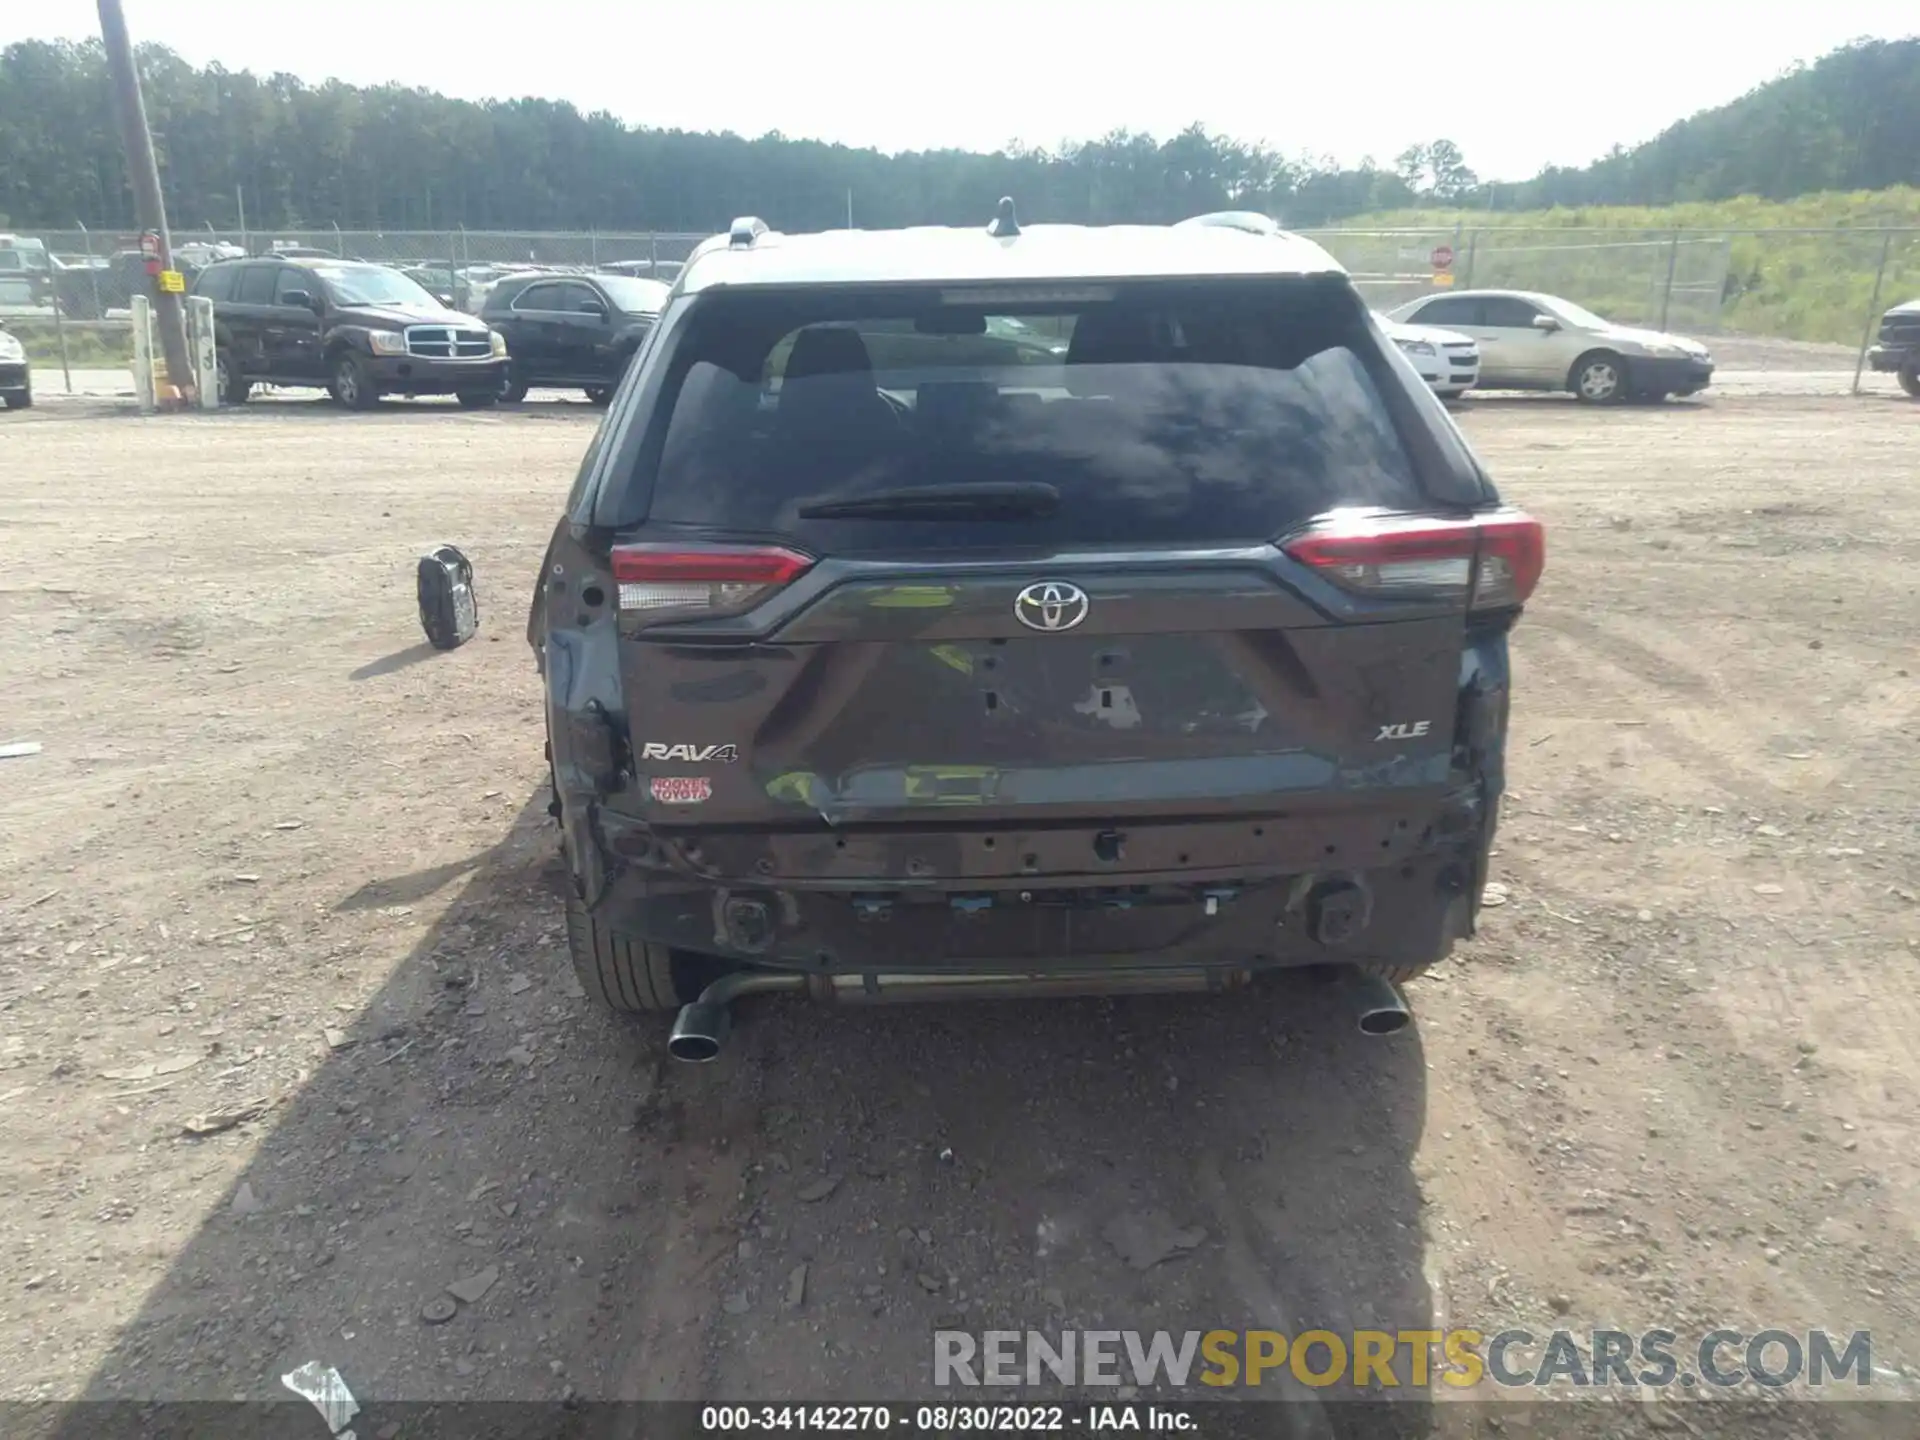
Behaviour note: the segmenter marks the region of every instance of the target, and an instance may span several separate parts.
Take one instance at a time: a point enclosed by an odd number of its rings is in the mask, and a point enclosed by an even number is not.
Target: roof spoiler
[[[1227,228],[1240,230],[1248,233],[1279,237],[1287,234],[1279,222],[1271,217],[1257,212],[1240,211],[1207,212],[1178,222],[1176,228],[1187,227]]]

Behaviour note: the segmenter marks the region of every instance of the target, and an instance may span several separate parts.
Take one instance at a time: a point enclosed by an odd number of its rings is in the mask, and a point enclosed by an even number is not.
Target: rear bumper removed
[[[1305,835],[1298,821],[1271,822],[1271,836],[1252,823],[1170,824],[1127,831],[1071,829],[998,838],[1012,873],[991,873],[980,836],[969,833],[703,836],[683,842],[636,827],[612,829],[608,886],[594,908],[610,928],[660,944],[754,966],[813,974],[1039,975],[1140,968],[1261,969],[1374,961],[1402,967],[1432,963],[1471,932],[1494,825],[1464,798],[1431,826],[1331,817]],[[1139,865],[1123,874],[1087,873],[1084,859],[1104,850]],[[971,851],[982,873],[968,874],[958,862]],[[882,848],[898,865],[873,864]],[[1316,858],[1291,853],[1310,843]],[[899,872],[926,869],[924,880]]]

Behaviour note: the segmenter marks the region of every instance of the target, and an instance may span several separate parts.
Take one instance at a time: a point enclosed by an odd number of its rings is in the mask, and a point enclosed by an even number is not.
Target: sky
[[[316,6],[247,0],[123,0],[134,40],[163,42],[194,63],[369,84],[393,81],[468,99],[542,96],[652,127],[782,134],[892,150],[1056,145],[1122,128],[1166,137],[1197,121],[1217,133],[1351,164],[1369,155],[1385,164],[1412,142],[1451,138],[1485,179],[1523,180],[1549,164],[1577,165],[1653,136],[1684,115],[1731,100],[1790,66],[1862,36],[1900,38],[1920,31],[1913,0],[1834,0],[1757,6],[1725,0],[1612,0],[1593,8],[1540,0],[1344,0],[1335,4],[1249,0],[964,0],[936,5],[866,0],[684,0],[659,8],[605,0],[546,0],[524,8],[490,0],[331,0]],[[24,38],[86,38],[99,34],[95,0],[8,0],[0,6],[0,45]]]

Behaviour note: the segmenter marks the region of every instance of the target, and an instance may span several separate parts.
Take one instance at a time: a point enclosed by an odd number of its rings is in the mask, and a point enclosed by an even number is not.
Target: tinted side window
[[[567,312],[581,314],[603,312],[609,307],[591,287],[576,282],[562,285],[560,305]]]
[[[712,296],[691,316],[671,362],[657,465],[632,479],[649,524],[782,533],[817,553],[1007,545],[1009,527],[991,520],[826,519],[801,515],[810,502],[930,485],[966,485],[983,479],[1044,482],[1061,493],[1056,514],[1020,523],[1021,545],[1210,543],[1272,539],[1320,512],[1346,504],[1418,509],[1426,499],[1374,377],[1393,382],[1350,294],[1331,287],[1300,284],[1258,287],[1157,287],[1150,295],[1041,314],[961,314],[930,299],[892,297],[846,314],[859,298]],[[978,343],[1010,321],[1070,328],[1071,346],[1045,363]],[[888,339],[921,341],[883,358]],[[777,383],[769,361],[785,352]]]
[[[1472,297],[1456,296],[1440,298],[1430,302],[1409,317],[1408,323],[1434,326],[1457,325],[1471,325],[1480,323],[1480,301]]]
[[[512,306],[514,310],[556,312],[565,310],[563,291],[567,288],[558,283],[546,282],[528,286],[515,299]]]
[[[278,272],[275,286],[274,303],[283,306],[293,304],[287,297],[290,291],[304,291],[310,297],[315,297],[318,289],[318,280],[307,272],[283,266]]]
[[[194,293],[216,301],[225,301],[231,297],[233,279],[238,267],[227,265],[215,265],[202,272],[195,282]]]
[[[262,305],[271,304],[275,275],[278,267],[262,264],[246,267],[236,283],[233,298],[236,303]]]
[[[1489,297],[1483,301],[1483,318],[1481,323],[1492,328],[1507,328],[1524,329],[1530,327],[1535,317],[1542,313],[1537,307],[1528,302],[1512,297]]]

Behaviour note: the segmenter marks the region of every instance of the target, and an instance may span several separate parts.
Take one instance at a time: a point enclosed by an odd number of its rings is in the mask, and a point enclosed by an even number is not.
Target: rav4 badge
[[[733,744],[712,745],[668,744],[657,742],[647,742],[642,745],[641,759],[651,761],[657,760],[732,763],[737,760],[737,747]]]

